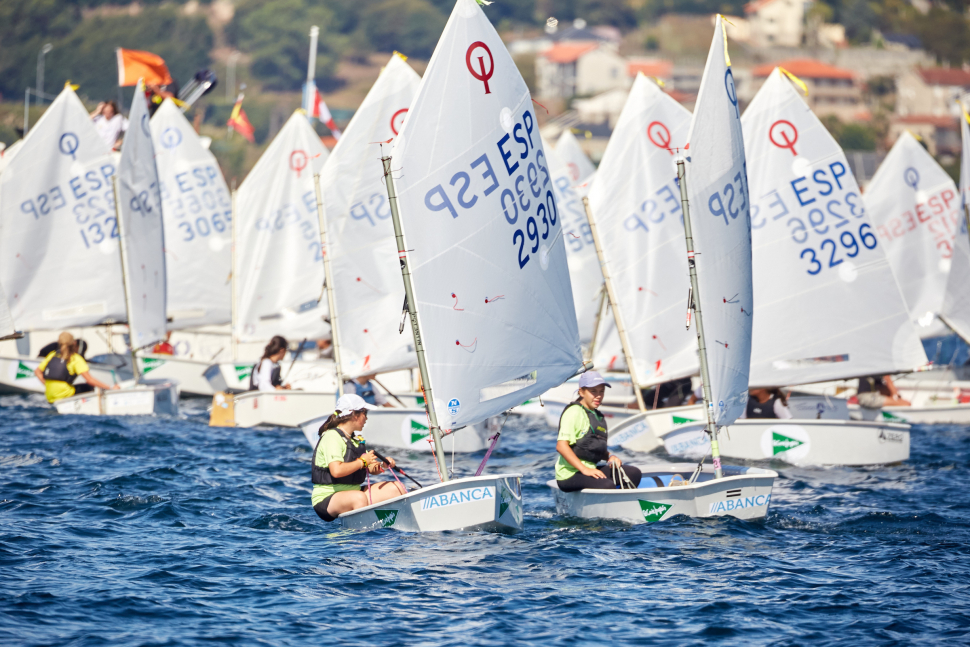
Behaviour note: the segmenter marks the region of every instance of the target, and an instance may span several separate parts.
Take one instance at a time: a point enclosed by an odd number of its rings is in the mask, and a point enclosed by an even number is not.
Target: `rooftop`
[[[601,45],[597,42],[590,42],[565,42],[557,43],[540,55],[553,63],[563,64],[576,62],[583,55],[598,48]]]
[[[855,74],[849,70],[833,66],[814,59],[802,58],[795,58],[769,64],[760,65],[754,68],[753,76],[763,78],[768,77],[775,67],[781,67],[798,77],[806,79],[855,79]]]
[[[643,73],[645,76],[666,79],[672,78],[673,64],[671,61],[660,59],[645,59],[633,59],[629,61],[627,71],[629,76],[634,77],[639,73]]]
[[[970,73],[959,68],[944,68],[940,67],[932,68],[925,68],[919,67],[917,72],[927,84],[932,85],[970,87]]]

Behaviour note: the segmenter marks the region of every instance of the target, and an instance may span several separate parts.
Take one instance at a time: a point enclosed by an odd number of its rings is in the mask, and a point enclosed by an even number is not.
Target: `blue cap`
[[[591,388],[603,384],[610,388],[612,386],[596,371],[587,371],[580,376],[579,383],[579,388]]]

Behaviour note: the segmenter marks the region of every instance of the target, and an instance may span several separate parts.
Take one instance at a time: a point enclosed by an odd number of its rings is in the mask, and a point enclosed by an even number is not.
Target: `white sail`
[[[0,175],[0,274],[14,320],[22,330],[55,329],[126,320],[112,182],[116,167],[109,149],[96,131],[85,108],[71,88],[66,87],[29,132],[15,162]]]
[[[129,119],[129,127],[124,137],[118,171],[119,214],[124,247],[125,285],[128,292],[128,322],[131,348],[137,350],[164,339],[166,331],[166,282],[163,229],[160,191],[150,127],[148,108],[143,86],[140,80],[134,92]]]
[[[970,340],[970,238],[967,227],[967,210],[970,203],[970,116],[965,105],[961,103],[962,115],[960,120],[961,126],[962,150],[960,170],[960,211],[958,215],[960,224],[953,242],[952,263],[947,283],[941,316],[950,328],[966,341]]]
[[[172,101],[166,99],[150,120],[161,191],[164,229],[167,285],[167,311],[170,319],[169,328],[175,329],[212,324],[224,324],[230,320],[231,204],[231,198],[218,163],[212,153],[206,148],[182,112]]]
[[[883,248],[879,244],[863,205],[860,191],[842,149],[777,67],[752,101],[742,118],[750,183],[755,316],[749,385],[754,386],[781,386],[911,370],[926,363],[925,355]]]
[[[692,115],[644,75],[638,74],[606,149],[589,196],[591,211],[599,230],[617,301],[614,307],[622,314],[640,387],[696,374],[699,367],[695,332],[685,327],[690,282],[685,254],[683,215],[676,176],[675,151],[684,149]]]
[[[576,311],[581,344],[591,343],[595,318],[600,302],[600,297],[603,281],[589,225],[582,200],[583,194],[573,184],[568,167],[558,153],[543,139],[543,149],[548,158],[556,202],[560,210],[574,304]]]
[[[884,247],[913,319],[919,326],[919,335],[924,338],[945,334],[945,327],[936,315],[942,310],[946,282],[950,271],[953,239],[961,218],[960,203],[954,182],[917,140],[908,131],[901,134],[874,176],[864,196],[865,207],[873,223],[880,245]]]
[[[419,318],[439,422],[443,428],[455,428],[483,420],[565,381],[581,367],[582,363],[559,212],[529,92],[505,46],[475,0],[458,0],[423,78],[404,127],[395,144],[392,163],[400,171],[396,181]]]
[[[314,337],[321,335],[328,329],[321,316],[326,310],[323,292],[324,274],[314,178],[326,161],[328,153],[302,111],[297,110],[286,123],[239,188],[236,196],[238,241],[236,267],[239,277],[236,285],[238,309],[235,333],[241,341],[261,340],[274,334]]]
[[[696,102],[688,138],[687,164],[687,182],[695,247],[698,282],[705,332],[715,423],[719,426],[730,425],[746,408],[751,345],[752,318],[751,229],[745,155],[736,88],[727,56],[727,42],[723,29],[723,19],[718,15],[713,39]]]
[[[395,236],[379,160],[380,150],[375,143],[397,137],[421,78],[397,53],[392,57],[363,101],[326,163],[321,178],[327,221],[327,243],[334,283],[334,295],[343,375],[349,377],[418,366],[410,330],[400,333],[399,328],[405,293],[397,260]]]
[[[16,329],[10,313],[5,290],[0,285],[0,337],[6,337],[12,335],[16,332]]]
[[[592,176],[596,169],[581,147],[571,131],[566,128],[557,140],[556,151],[566,165],[569,177],[573,185],[578,185],[584,183]]]

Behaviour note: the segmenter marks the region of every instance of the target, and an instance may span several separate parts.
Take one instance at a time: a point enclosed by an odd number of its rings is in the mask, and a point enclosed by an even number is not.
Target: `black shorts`
[[[75,395],[92,392],[95,390],[95,387],[89,384],[85,383],[74,384]]]
[[[336,517],[332,516],[328,513],[328,506],[330,501],[334,495],[330,495],[322,501],[313,506],[314,510],[323,521],[332,522],[336,520]]]
[[[614,479],[611,467],[607,464],[597,468],[607,476],[603,479],[586,476],[579,472],[564,480],[556,480],[560,490],[564,492],[573,492],[585,489],[616,489],[620,487],[620,483]],[[631,465],[621,465],[622,468],[635,487],[639,486],[642,475],[641,470]]]

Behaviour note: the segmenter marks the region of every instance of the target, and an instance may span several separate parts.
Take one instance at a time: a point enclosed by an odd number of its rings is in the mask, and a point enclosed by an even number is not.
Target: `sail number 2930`
[[[513,228],[511,237],[519,268],[524,268],[539,249],[541,242],[555,240],[557,225],[561,226],[547,163],[542,148],[536,144],[539,139],[532,113],[526,109],[508,133],[496,142],[500,163],[494,165],[487,151],[471,162],[468,172],[462,170],[453,174],[446,186],[442,183],[433,187],[425,194],[424,203],[428,210],[446,212],[457,219],[460,211],[471,209],[482,199],[487,199],[494,193],[506,221]]]

